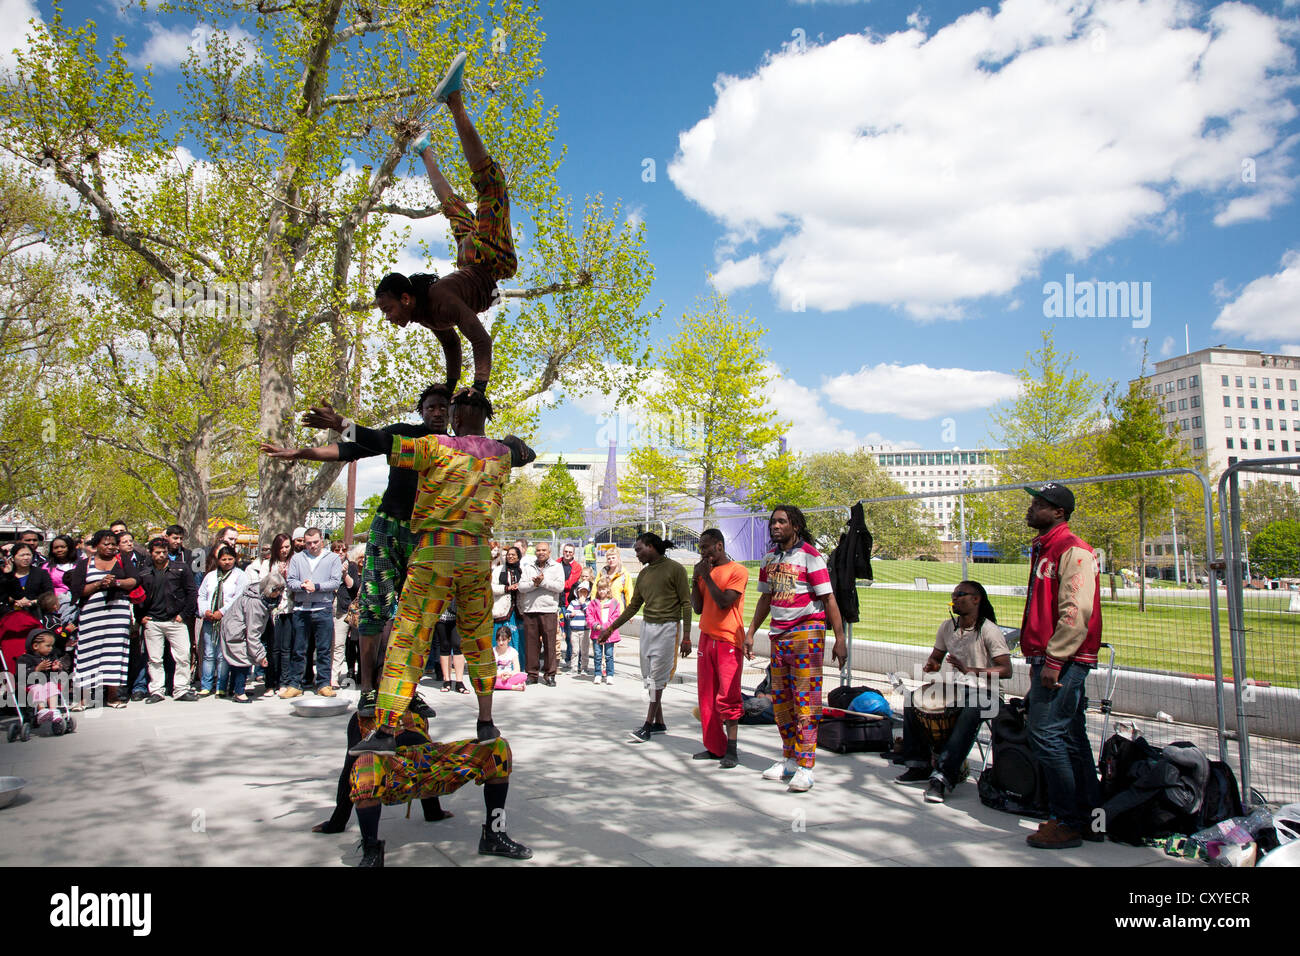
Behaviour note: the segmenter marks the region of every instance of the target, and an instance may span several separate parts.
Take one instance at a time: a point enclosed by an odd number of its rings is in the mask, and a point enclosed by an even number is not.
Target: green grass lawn
[[[1213,647],[1207,594],[1172,589],[1149,593],[1147,611],[1138,612],[1136,599],[1109,600],[1103,579],[1103,640],[1115,646],[1117,665],[1184,674],[1213,675]],[[883,641],[931,647],[938,626],[947,617],[950,587],[961,579],[960,565],[938,562],[902,561],[872,561],[878,583],[911,583],[915,577],[926,577],[935,591],[913,591],[859,587],[860,619],[853,627],[854,640]],[[1282,593],[1261,595],[1261,606],[1248,605],[1245,615],[1248,671],[1247,678],[1288,687],[1300,687],[1300,615],[1285,613],[1290,596]],[[969,564],[968,575],[986,585],[1025,585],[1028,574],[1028,565]],[[989,596],[1000,623],[1018,626],[1023,609],[1023,597],[993,594]],[[1219,617],[1225,678],[1232,675],[1226,602],[1220,592]],[[748,623],[757,600],[756,562],[747,562],[752,574],[745,598],[744,620]]]

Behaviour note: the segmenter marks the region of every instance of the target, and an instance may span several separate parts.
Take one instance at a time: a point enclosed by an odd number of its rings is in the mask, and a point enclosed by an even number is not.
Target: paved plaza
[[[508,807],[508,832],[535,850],[532,862],[516,863],[479,857],[475,849],[484,806],[477,787],[469,785],[442,803],[454,819],[425,824],[419,808],[385,807],[381,828],[388,865],[624,865],[1153,866],[1194,866],[1154,850],[1107,843],[1060,851],[1033,851],[1023,840],[1034,824],[980,805],[973,780],[960,786],[944,806],[923,803],[923,785],[899,786],[891,781],[901,772],[873,754],[840,756],[818,751],[816,788],[800,795],[758,776],[781,752],[775,726],[740,727],[740,766],[730,771],[690,757],[702,747],[695,718],[695,658],[680,663],[681,682],[669,686],[663,699],[669,733],[643,745],[626,742],[646,713],[634,638],[619,644],[616,679],[608,687],[561,673],[556,687],[496,694],[495,718],[516,754]],[[0,745],[0,772],[30,781],[21,799],[0,811],[0,865],[353,866],[360,860],[355,818],[342,835],[314,835],[309,828],[329,815],[345,747],[346,717],[302,718],[284,701],[268,697],[245,707],[212,698],[192,703],[132,704],[128,709],[86,712],[72,736]],[[421,693],[439,714],[432,724],[436,740],[473,736],[474,698],[425,687]],[[762,678],[758,660],[743,673],[747,691]]]

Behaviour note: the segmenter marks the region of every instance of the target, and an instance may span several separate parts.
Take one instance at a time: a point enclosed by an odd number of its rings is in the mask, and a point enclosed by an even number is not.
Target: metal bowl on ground
[[[27,784],[26,779],[10,776],[2,776],[0,780],[0,808],[7,806],[19,796]]]
[[[335,716],[348,713],[351,707],[351,701],[344,697],[338,697],[304,696],[290,701],[295,713],[300,716],[311,717],[324,717]]]

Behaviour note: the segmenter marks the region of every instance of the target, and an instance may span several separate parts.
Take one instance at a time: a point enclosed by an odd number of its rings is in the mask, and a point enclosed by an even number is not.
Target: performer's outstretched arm
[[[459,336],[454,328],[453,329],[433,330],[435,335],[443,347],[447,375],[446,384],[449,390],[454,393],[461,373],[462,361],[462,350]],[[479,358],[478,353],[478,347],[474,346],[475,363],[477,375]],[[477,317],[471,312],[471,316],[477,326]],[[490,357],[488,366],[490,370]],[[490,339],[488,347],[490,351]]]

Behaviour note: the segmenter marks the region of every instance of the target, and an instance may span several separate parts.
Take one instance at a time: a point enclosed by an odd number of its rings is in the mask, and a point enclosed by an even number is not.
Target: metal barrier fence
[[[1236,725],[1240,730],[1237,742],[1241,757],[1241,785],[1246,795],[1257,789],[1263,801],[1273,804],[1300,801],[1300,746],[1286,746],[1273,739],[1271,729],[1278,724],[1295,726],[1300,710],[1300,636],[1300,596],[1286,591],[1247,592],[1244,585],[1248,564],[1248,550],[1241,522],[1239,475],[1244,473],[1300,478],[1300,457],[1283,457],[1239,462],[1228,467],[1218,482],[1220,523],[1225,560],[1233,674],[1241,674],[1243,679],[1233,685]]]

